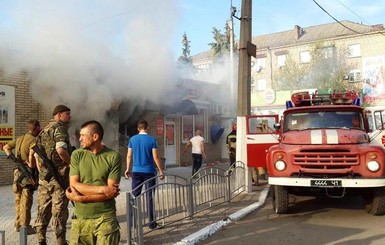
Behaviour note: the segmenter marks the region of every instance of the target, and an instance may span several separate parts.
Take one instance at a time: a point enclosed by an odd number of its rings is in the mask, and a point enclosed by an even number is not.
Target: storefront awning
[[[172,106],[164,106],[162,109],[162,113],[166,115],[168,114],[172,114],[191,115],[196,115],[198,114],[198,110],[195,104],[195,103],[188,99],[185,99],[176,104]]]

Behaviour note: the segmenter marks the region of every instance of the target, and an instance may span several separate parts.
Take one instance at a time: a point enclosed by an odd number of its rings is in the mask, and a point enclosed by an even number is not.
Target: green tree
[[[298,90],[304,88],[310,88],[306,82],[306,78],[308,71],[308,66],[301,66],[293,59],[291,55],[288,55],[286,61],[285,66],[279,68],[279,70],[275,73],[274,78],[275,82],[273,84],[273,90]]]
[[[323,92],[336,90],[339,91],[345,91],[349,89],[354,89],[354,85],[350,84],[344,79],[352,68],[352,64],[348,64],[348,51],[347,47],[338,47],[332,43],[327,44],[323,42],[315,43],[311,48],[310,53],[311,58],[309,63],[304,64],[300,64],[289,55],[287,57],[285,66],[281,67],[278,71],[274,73],[274,78],[273,89],[278,90],[309,89],[316,89]]]
[[[190,41],[189,41],[186,33],[185,32],[182,38],[182,55],[178,58],[178,62],[180,63],[187,64],[191,64],[190,49]]]
[[[214,58],[218,58],[222,56],[224,54],[226,54],[230,52],[230,48],[231,36],[232,35],[230,27],[226,24],[225,27],[225,32],[223,35],[220,30],[215,27],[214,26],[212,31],[214,42],[209,43],[209,45],[213,51]],[[237,48],[237,44],[234,44],[234,48],[233,52],[236,52]]]

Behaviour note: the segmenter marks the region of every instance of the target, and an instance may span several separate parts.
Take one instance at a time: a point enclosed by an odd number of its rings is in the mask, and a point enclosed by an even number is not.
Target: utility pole
[[[251,113],[251,101],[250,97],[251,87],[251,55],[256,56],[256,49],[251,42],[252,36],[252,0],[242,0],[241,19],[240,35],[239,48],[239,58],[238,81],[238,88],[237,111],[237,116],[245,116]],[[252,53],[254,48],[254,54]]]
[[[235,98],[235,93],[234,74],[234,25],[233,18],[235,14],[236,10],[236,8],[232,6],[232,2],[231,0],[230,13],[230,19],[229,23],[230,35],[230,52],[229,56],[230,62],[230,105],[229,109],[230,113],[230,117],[234,117],[236,113],[235,114],[235,109],[234,105],[236,101]]]
[[[237,111],[237,132],[236,161],[240,161],[244,163],[246,169],[244,177],[246,181],[246,191],[251,193],[251,180],[249,172],[246,145],[246,115],[250,115],[251,111],[251,55],[256,56],[256,46],[252,44],[252,0],[242,0],[241,17],[240,19],[241,23],[240,31],[239,52],[238,86]]]

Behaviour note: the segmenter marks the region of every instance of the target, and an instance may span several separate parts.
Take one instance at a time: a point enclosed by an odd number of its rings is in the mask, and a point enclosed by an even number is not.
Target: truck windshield
[[[284,119],[284,126],[283,130],[284,132],[292,130],[301,130],[311,129],[330,128],[353,129],[364,129],[363,122],[363,118],[361,113],[357,112],[349,112],[322,111],[318,112],[295,113],[287,114]]]

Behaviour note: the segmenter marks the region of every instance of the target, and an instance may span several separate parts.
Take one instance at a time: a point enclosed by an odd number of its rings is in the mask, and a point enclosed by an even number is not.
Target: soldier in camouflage
[[[34,188],[26,177],[23,178],[20,170],[16,167],[14,170],[14,174],[13,191],[15,194],[15,214],[16,214],[14,227],[18,233],[21,226],[26,226],[28,234],[34,233],[34,229],[30,226],[31,216],[31,209],[33,202],[33,198]],[[15,151],[15,156],[27,165],[30,147],[35,138],[40,132],[40,125],[39,121],[35,120],[30,120],[28,123],[28,131],[26,134],[19,137],[15,140],[7,143],[3,148],[7,156],[11,155],[13,148]],[[32,173],[35,171],[35,166],[34,162],[28,163],[30,168],[26,168]]]
[[[38,205],[38,212],[34,227],[35,227],[39,243],[42,245],[46,244],[46,234],[48,225],[52,216],[52,227],[56,237],[56,245],[62,245],[67,244],[66,239],[66,224],[69,216],[68,205],[69,201],[59,183],[48,170],[41,159],[31,150],[30,154],[30,158],[35,157],[37,161],[37,165],[39,172]],[[36,143],[45,155],[53,164],[67,187],[69,184],[69,173],[70,155],[72,149],[70,145],[68,130],[69,122],[71,118],[70,109],[64,105],[59,105],[54,108],[53,113],[54,118],[50,122],[41,132],[36,139]]]

